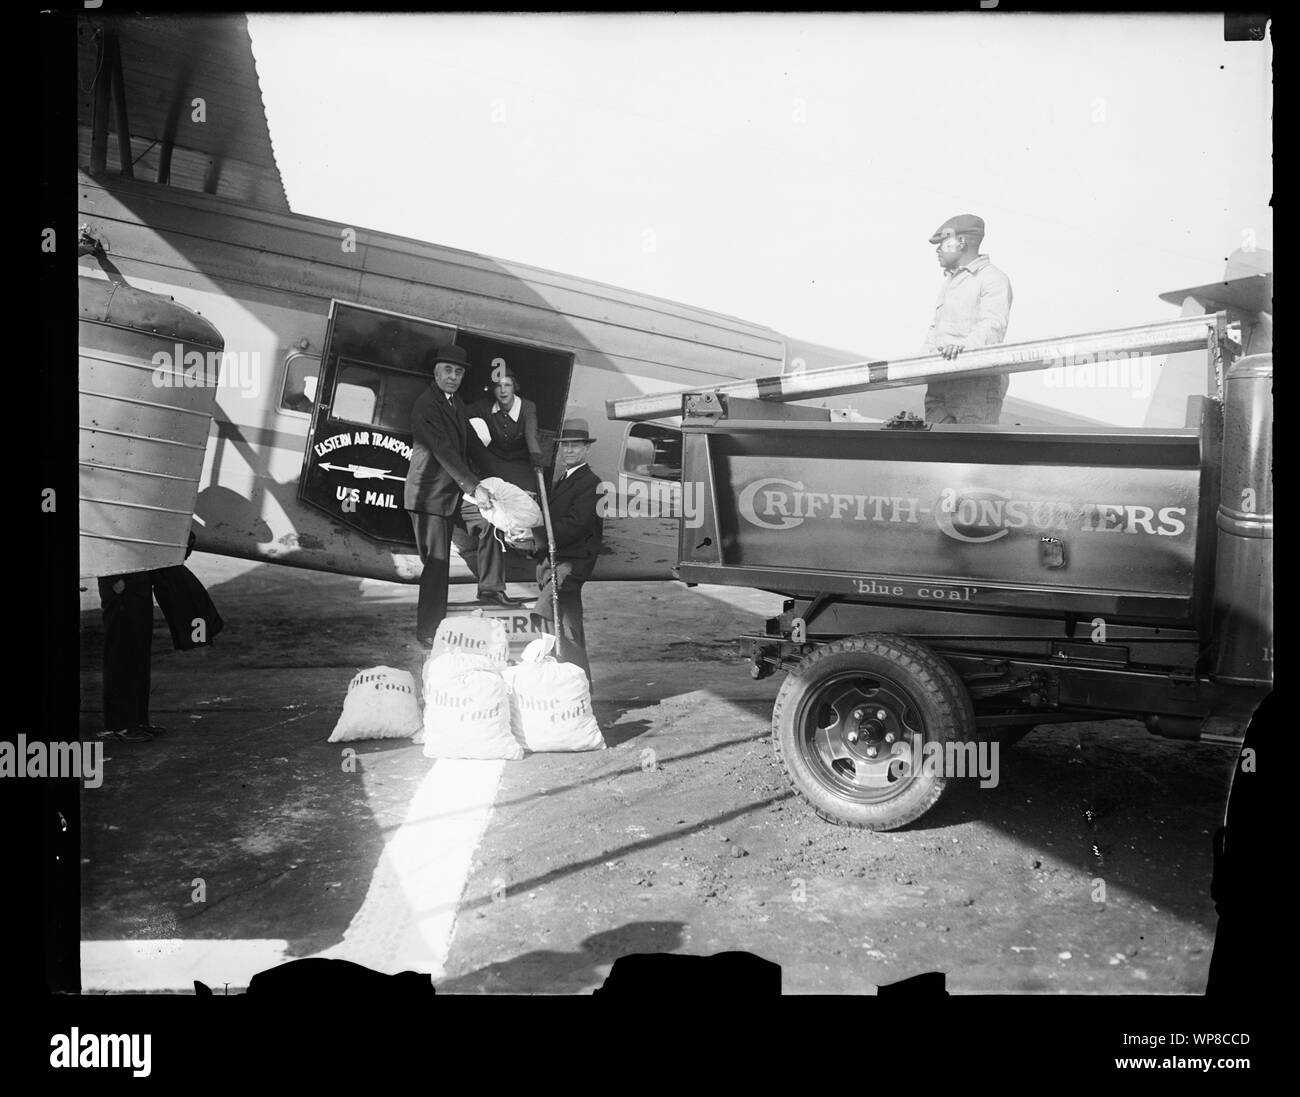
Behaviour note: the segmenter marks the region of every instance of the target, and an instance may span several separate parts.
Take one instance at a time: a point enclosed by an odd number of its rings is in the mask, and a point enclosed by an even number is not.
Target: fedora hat
[[[589,436],[587,420],[579,418],[565,419],[556,441],[560,443],[574,441],[586,443],[592,443],[597,440]]]
[[[467,351],[463,348],[454,344],[451,344],[429,353],[427,363],[431,369],[438,364],[444,362],[457,365],[467,369],[471,366]]]

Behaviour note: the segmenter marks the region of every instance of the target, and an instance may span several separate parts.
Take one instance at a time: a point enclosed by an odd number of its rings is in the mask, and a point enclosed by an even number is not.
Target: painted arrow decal
[[[349,472],[355,479],[385,479],[404,482],[406,477],[391,475],[388,470],[355,465],[339,466],[322,462],[317,467],[332,471]]]

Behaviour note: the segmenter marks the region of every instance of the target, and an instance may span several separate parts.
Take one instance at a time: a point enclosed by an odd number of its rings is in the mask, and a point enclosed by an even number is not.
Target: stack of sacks
[[[420,715],[416,697],[414,677],[407,671],[385,666],[379,666],[359,672],[350,682],[341,715],[327,742],[333,743],[369,739],[407,737],[420,728]]]
[[[524,651],[521,665],[505,669],[504,678],[509,688],[510,707],[515,735],[530,752],[602,750],[606,746],[592,711],[589,684],[584,671],[576,665],[557,662],[550,654],[556,639],[548,635],[531,642]]]
[[[415,739],[423,744],[423,754],[430,758],[493,759],[519,760],[525,751],[512,733],[508,691],[501,673],[507,665],[508,643],[503,625],[499,620],[479,616],[443,621],[423,671],[424,713],[423,731]]]

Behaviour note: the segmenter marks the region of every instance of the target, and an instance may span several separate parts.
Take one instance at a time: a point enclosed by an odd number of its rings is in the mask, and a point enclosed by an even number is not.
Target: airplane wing
[[[78,24],[78,163],[93,174],[115,173],[224,197],[258,207],[289,212],[289,206],[272,146],[245,16],[124,17],[84,16]],[[96,79],[107,70],[110,80]]]

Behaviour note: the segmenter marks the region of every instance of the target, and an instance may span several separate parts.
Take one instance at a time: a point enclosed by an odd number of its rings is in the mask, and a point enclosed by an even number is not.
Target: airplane
[[[597,438],[590,460],[617,494],[597,575],[601,581],[670,579],[677,548],[681,444],[678,416],[631,424],[604,419],[610,400],[861,361],[864,355],[789,337],[760,324],[584,278],[292,212],[275,162],[246,20],[242,17],[117,17],[94,13],[79,19],[79,193],[83,344],[121,335],[112,309],[137,291],[146,313],[174,298],[181,329],[199,330],[199,357],[221,355],[216,384],[188,393],[178,368],[164,387],[142,388],[141,369],[174,348],[181,359],[196,349],[165,333],[131,354],[82,346],[82,574],[93,576],[179,563],[192,516],[196,551],[381,580],[415,582],[421,572],[401,491],[410,453],[409,409],[430,380],[421,364],[427,351],[453,342],[467,350],[472,364],[460,391],[468,400],[482,393],[503,363],[521,378],[521,392],[537,404],[544,446],[568,417],[585,418]],[[1097,420],[1008,397],[1002,422],[1036,428],[1100,428]],[[920,407],[914,387],[835,398],[858,417],[880,420]],[[507,579],[531,584],[533,563],[512,552]],[[470,582],[473,574],[454,557],[452,582]],[[187,443],[170,436],[172,428],[198,434]]]

